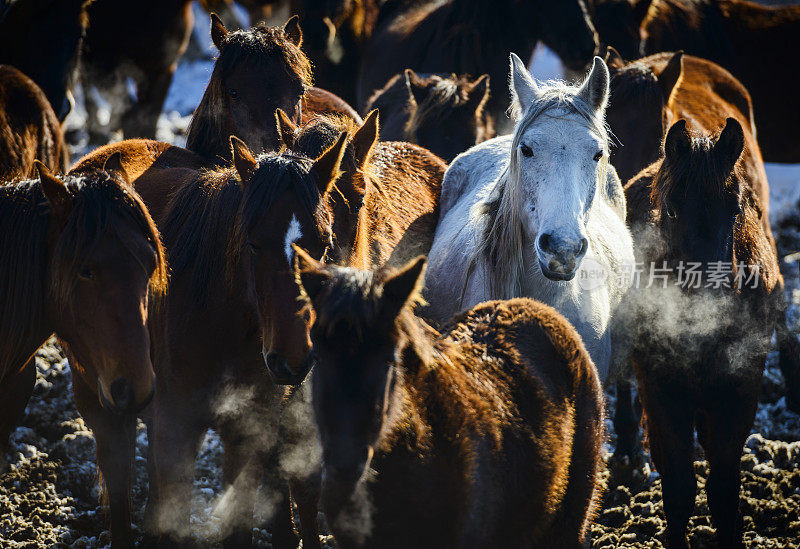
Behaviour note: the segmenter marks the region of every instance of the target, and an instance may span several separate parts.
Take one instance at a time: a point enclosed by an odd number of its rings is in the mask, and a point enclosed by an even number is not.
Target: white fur
[[[284,243],[284,250],[287,260],[291,264],[294,252],[292,246],[293,242],[294,243],[302,237],[301,227],[299,222],[295,215],[293,215],[289,225],[285,234]]]
[[[511,88],[518,120],[514,135],[498,137],[478,145],[458,156],[448,168],[443,183],[440,217],[429,258],[425,285],[430,317],[443,323],[456,313],[486,300],[528,296],[555,307],[573,324],[582,337],[603,381],[607,377],[611,359],[610,320],[628,286],[616,284],[616,278],[634,263],[632,240],[626,225],[624,194],[615,170],[607,163],[608,139],[603,121],[608,92],[607,69],[598,58],[584,87],[570,87],[558,82],[535,84],[522,63],[512,58]],[[544,276],[539,261],[538,236],[547,233],[570,239],[588,238],[589,247],[572,281],[554,281]],[[518,227],[489,231],[485,205],[493,201],[510,214],[496,219],[515,219]],[[497,244],[503,253],[495,269],[480,248],[489,234],[516,241]],[[598,270],[606,273],[614,284],[586,284]],[[533,149],[533,157],[524,157],[520,151],[523,144]],[[584,115],[569,106],[569,101],[579,102]],[[513,171],[509,166],[512,154],[518,155]],[[592,157],[603,150],[603,158],[597,163]],[[592,112],[595,119],[587,122],[586,112]],[[514,261],[514,266],[499,262]]]

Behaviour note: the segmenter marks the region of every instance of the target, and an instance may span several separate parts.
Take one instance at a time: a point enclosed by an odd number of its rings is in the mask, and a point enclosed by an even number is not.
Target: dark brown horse
[[[651,456],[661,476],[669,548],[687,548],[686,529],[695,505],[694,440],[695,431],[711,468],[705,491],[720,547],[742,547],[742,520],[739,512],[740,462],[743,446],[753,424],[766,357],[773,331],[785,320],[774,303],[785,298],[775,245],[769,226],[767,184],[755,139],[736,118],[728,118],[719,136],[709,138],[706,129],[693,119],[692,125],[703,133],[693,138],[684,119],[673,124],[665,139],[664,158],[641,172],[627,185],[628,215],[641,262],[666,268],[667,278],[635,291],[636,316],[632,358],[644,410]]]
[[[611,160],[623,180],[627,180],[656,160],[663,154],[661,146],[667,129],[674,121],[684,117],[700,125],[706,133],[712,132],[730,116],[734,116],[752,137],[752,106],[749,94],[742,84],[723,68],[709,61],[678,53],[662,53],[626,63],[611,49],[607,58],[611,79],[611,100],[607,113],[607,120],[620,145],[612,151]],[[800,407],[800,350],[785,322],[775,324],[780,357],[780,366],[787,384],[787,404],[793,409]],[[622,378],[619,384],[615,426],[618,437],[617,451],[618,457],[636,455],[636,422],[631,405],[631,388]],[[753,141],[750,148],[752,155],[759,155],[754,169],[759,171],[763,184],[758,187],[765,191],[762,204],[765,209],[768,202],[766,175],[759,166],[760,160],[757,143]],[[785,297],[777,291],[772,304],[780,311],[786,311]],[[769,227],[764,228],[771,235]]]
[[[425,73],[489,74],[493,83],[506,82],[509,52],[516,52],[524,57],[530,55],[540,39],[558,54],[568,68],[582,71],[591,60],[597,46],[596,36],[582,0],[535,0],[527,2],[508,0],[450,0],[445,2],[413,4],[405,9],[394,8],[392,16],[385,19],[378,27],[364,55],[359,77],[358,92],[359,107],[363,107],[375,90],[380,88],[393,76],[408,68]],[[492,94],[486,106],[487,113],[495,119],[499,130],[510,124],[504,114],[510,103],[508,91]]]
[[[0,417],[0,457],[5,455],[9,433],[20,419],[35,382],[34,352],[55,331],[69,359],[77,407],[97,439],[106,441],[106,446],[98,445],[97,461],[106,495],[112,506],[111,523],[114,546],[132,546],[128,492],[134,450],[135,414],[150,401],[155,387],[147,325],[149,304],[164,294],[167,281],[165,259],[158,232],[142,202],[124,180],[117,157],[111,157],[104,170],[58,179],[38,163],[39,179],[0,186],[0,232],[3,252],[0,256],[0,292],[3,296],[3,322],[0,326],[0,401],[3,407]]]
[[[587,5],[592,21],[598,34],[601,50],[606,46],[614,47],[618,51],[627,59],[637,59],[640,54],[640,26],[646,15],[652,0],[588,0]]]
[[[323,452],[322,504],[338,547],[579,547],[587,543],[589,525],[599,494],[600,451],[603,435],[603,396],[596,370],[573,327],[551,307],[527,299],[487,302],[457,316],[442,336],[413,315],[412,308],[419,301],[425,258],[413,260],[398,271],[366,271],[322,265],[298,249],[298,278],[315,318],[311,334],[317,361],[312,377],[314,411]]]
[[[90,140],[103,143],[107,141],[107,132],[121,128],[126,138],[144,137],[155,138],[157,123],[179,59],[187,47],[193,23],[191,0],[141,0],[136,2],[113,0],[95,0],[88,5],[89,24],[83,46],[81,59],[82,79],[88,119]],[[93,85],[111,105],[111,126],[104,133],[97,120],[97,106],[89,89]],[[126,82],[129,78],[135,85],[135,99],[130,96]]]
[[[68,91],[71,86],[81,44],[87,25],[86,7],[91,0],[17,0],[0,6],[0,64],[8,64],[16,67],[33,80],[42,89],[61,122],[65,119],[71,107]]]
[[[642,25],[642,52],[646,54],[682,49],[687,53],[713,61],[729,70],[752,94],[758,138],[765,160],[775,162],[800,162],[800,140],[796,139],[796,129],[800,123],[800,109],[786,108],[795,97],[791,91],[800,81],[794,71],[786,71],[787,77],[777,85],[774,74],[784,74],[784,67],[794,66],[796,62],[795,53],[800,45],[800,5],[766,6],[743,0],[653,0],[652,5]]]
[[[34,160],[40,160],[51,172],[62,173],[66,170],[68,159],[68,151],[64,142],[60,123],[42,90],[29,78],[15,68],[7,65],[0,65],[0,181],[9,181],[33,176]]]
[[[490,95],[488,74],[474,80],[466,76],[446,75],[418,75],[410,69],[406,69],[403,74],[394,75],[383,88],[375,92],[367,103],[366,111],[377,109],[381,112],[381,139],[389,141],[405,141],[423,146],[449,163],[457,155],[474,145],[495,136],[491,122],[483,111]]]

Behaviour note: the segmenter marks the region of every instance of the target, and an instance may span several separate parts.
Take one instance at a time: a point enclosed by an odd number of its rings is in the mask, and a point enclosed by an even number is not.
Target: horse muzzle
[[[263,355],[270,378],[277,385],[286,385],[293,386],[300,385],[305,379],[312,368],[316,361],[312,353],[309,354],[299,369],[292,368],[283,356],[275,352],[271,351],[264,354]]]
[[[541,234],[537,242],[539,263],[543,274],[550,280],[559,281],[569,281],[573,279],[588,249],[588,241],[585,237],[574,241],[559,238],[550,234]]]
[[[108,397],[99,379],[98,384],[97,391],[101,405],[105,409],[118,414],[127,415],[133,415],[137,414],[146,408],[153,399],[156,385],[154,380],[150,390],[145,398],[141,401],[137,403],[135,397],[135,393],[129,382],[124,378],[119,378],[111,384],[110,391]]]

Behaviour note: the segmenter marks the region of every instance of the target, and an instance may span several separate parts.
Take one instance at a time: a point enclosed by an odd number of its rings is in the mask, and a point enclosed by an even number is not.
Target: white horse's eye
[[[529,146],[525,144],[521,144],[520,149],[520,150],[525,157],[530,157],[534,154],[532,150]]]
[[[594,159],[595,162],[599,162],[602,157],[603,157],[603,151],[601,150],[595,154]]]

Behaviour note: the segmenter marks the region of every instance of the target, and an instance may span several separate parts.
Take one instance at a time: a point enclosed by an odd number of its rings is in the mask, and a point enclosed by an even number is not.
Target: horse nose
[[[549,278],[556,280],[570,280],[574,274],[581,260],[588,250],[588,240],[584,237],[575,240],[560,238],[552,234],[544,233],[538,238],[538,245],[540,252],[540,262],[544,274]]]
[[[135,403],[135,397],[133,389],[130,383],[124,378],[118,378],[110,385],[110,393],[114,406],[121,411],[126,411],[132,408]]]
[[[274,383],[281,385],[297,385],[304,380],[313,362],[310,355],[299,371],[293,370],[289,365],[286,359],[278,353],[270,351],[264,357],[268,371]]]

